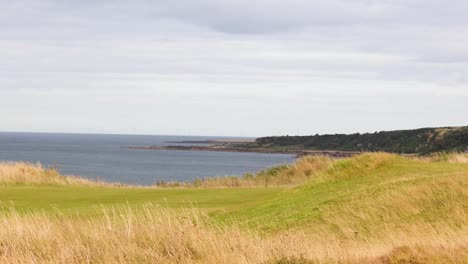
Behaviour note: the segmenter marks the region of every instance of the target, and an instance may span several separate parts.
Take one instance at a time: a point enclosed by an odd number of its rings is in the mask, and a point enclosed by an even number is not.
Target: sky
[[[0,0],[0,131],[99,133],[177,135],[244,136],[295,135],[366,132],[424,127],[468,125],[468,0],[271,0],[138,0],[128,1],[92,0],[70,1],[38,0]]]

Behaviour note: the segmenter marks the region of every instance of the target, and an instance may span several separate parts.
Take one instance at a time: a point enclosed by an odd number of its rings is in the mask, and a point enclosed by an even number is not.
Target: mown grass
[[[123,206],[136,207],[148,203],[158,204],[163,207],[178,209],[190,207],[203,208],[210,212],[236,210],[245,206],[264,202],[273,198],[285,190],[281,188],[234,188],[230,189],[224,188],[201,189],[197,188],[177,188],[173,189],[145,188],[88,187],[78,186],[38,186],[16,185],[14,186],[0,186],[0,200],[4,207],[13,208],[21,212],[39,212],[54,213],[58,212],[70,214],[93,214],[96,206],[108,208]]]
[[[301,167],[293,165],[275,175],[283,182],[288,176],[290,182],[296,182],[297,187],[281,188],[162,188],[120,187],[108,185],[58,184],[15,182],[0,184],[0,200],[4,206],[0,216],[0,262],[11,263],[39,262],[76,263],[272,263],[468,263],[468,166],[464,155],[436,156],[428,158],[408,158],[382,153],[374,153],[330,162],[327,166],[315,166],[316,159],[303,159]],[[292,180],[296,174],[299,181]]]

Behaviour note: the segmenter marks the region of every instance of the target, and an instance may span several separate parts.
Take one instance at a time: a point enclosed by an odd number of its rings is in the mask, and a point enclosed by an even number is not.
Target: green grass
[[[95,262],[100,263],[159,262],[180,263],[237,263],[304,263],[310,259],[311,263],[468,263],[467,237],[468,231],[468,156],[462,154],[412,159],[384,153],[374,153],[327,162],[325,166],[317,166],[317,159],[303,159],[291,166],[285,176],[303,178],[311,168],[315,168],[308,181],[293,188],[153,188],[125,187],[66,178],[53,171],[25,164],[4,164],[0,168],[0,203],[0,263],[4,258],[5,263],[48,262],[70,256],[69,263]]]
[[[457,210],[467,208],[467,189],[468,164],[451,164],[447,162],[417,161],[393,155],[381,154],[366,154],[351,158],[337,161],[328,169],[317,174],[309,183],[293,188],[152,188],[98,187],[67,185],[56,186],[48,185],[6,184],[0,186],[0,201],[4,208],[12,208],[22,212],[44,212],[49,214],[60,213],[75,215],[94,215],[97,208],[109,208],[122,206],[137,207],[150,203],[174,209],[189,208],[201,208],[207,210],[211,217],[219,221],[271,232],[293,229],[302,229],[313,230],[318,227],[327,229],[341,235],[346,235],[346,229],[359,230],[360,233],[367,234],[378,228],[396,226],[402,221],[409,223],[438,223],[444,219],[440,216],[453,217],[450,222],[456,225],[464,224],[457,219]],[[340,218],[345,214],[348,221],[342,224]],[[456,201],[456,204],[450,204],[446,201]],[[371,228],[367,222],[372,222]]]
[[[446,218],[452,218],[446,223],[461,226],[467,223],[467,219],[459,216],[457,210],[468,210],[468,164],[452,164],[441,162],[422,162],[385,154],[367,154],[353,158],[339,161],[330,169],[318,175],[316,179],[307,184],[294,189],[287,190],[277,197],[263,203],[243,207],[240,211],[230,212],[217,217],[223,221],[233,221],[233,219],[242,219],[242,223],[250,227],[274,232],[289,229],[302,229],[313,230],[318,227],[328,229],[338,234],[344,234],[343,230],[337,227],[345,222],[347,227],[363,234],[368,234],[372,231],[376,231],[379,227],[397,227],[403,220],[405,224],[432,223],[443,223]]]
[[[59,211],[63,213],[84,215],[93,213],[97,207],[107,208],[121,206],[137,207],[149,202],[174,209],[192,207],[203,208],[211,212],[236,210],[242,207],[260,203],[273,198],[281,193],[285,189],[277,188],[262,189],[258,188],[220,189],[154,189],[132,188],[100,187],[54,186],[2,185],[0,189],[0,201],[5,208],[13,208],[21,212],[33,212],[38,211],[48,213],[55,213]]]

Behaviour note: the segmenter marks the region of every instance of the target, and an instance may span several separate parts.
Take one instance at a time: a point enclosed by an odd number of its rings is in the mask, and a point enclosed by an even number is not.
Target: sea
[[[40,163],[46,167],[52,166],[58,169],[62,174],[78,176],[91,179],[128,184],[143,185],[151,185],[159,181],[191,181],[198,178],[218,176],[238,176],[249,172],[253,173],[277,165],[291,163],[295,160],[295,155],[279,154],[188,151],[172,150],[152,150],[132,149],[124,148],[131,146],[154,146],[177,145],[166,142],[217,140],[227,140],[232,138],[221,137],[134,135],[78,134],[0,132],[0,161],[24,161],[32,163]]]

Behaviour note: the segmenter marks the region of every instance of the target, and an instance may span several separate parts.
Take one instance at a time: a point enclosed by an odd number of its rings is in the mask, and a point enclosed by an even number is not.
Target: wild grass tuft
[[[454,164],[468,164],[468,153],[435,153],[428,156],[417,157],[416,159],[418,160],[430,162],[446,162]]]
[[[76,185],[97,186],[112,185],[108,183],[94,181],[78,177],[61,175],[58,170],[52,167],[44,167],[39,163],[34,164],[23,162],[0,162],[0,184],[6,184],[51,185]]]
[[[290,186],[296,186],[304,183],[312,179],[316,174],[329,168],[335,162],[332,158],[324,156],[306,156],[297,160],[292,164],[275,166],[255,173],[248,173],[242,176],[235,176],[213,177],[198,179],[188,183],[176,182],[167,182],[161,181],[156,183],[156,186],[161,187],[246,187],[267,187]]]
[[[458,236],[446,237],[430,232],[419,232],[417,236],[412,233],[405,234],[396,232],[384,239],[359,239],[339,240],[325,233],[309,235],[302,232],[290,232],[261,236],[248,230],[225,226],[215,223],[201,211],[189,208],[184,210],[175,211],[148,204],[140,208],[129,208],[125,207],[96,209],[98,214],[92,219],[82,219],[78,217],[54,217],[42,214],[19,215],[13,210],[0,214],[0,263],[185,263],[405,263],[410,260],[417,260],[409,263],[440,263],[444,261],[463,263],[466,259],[466,238]]]

